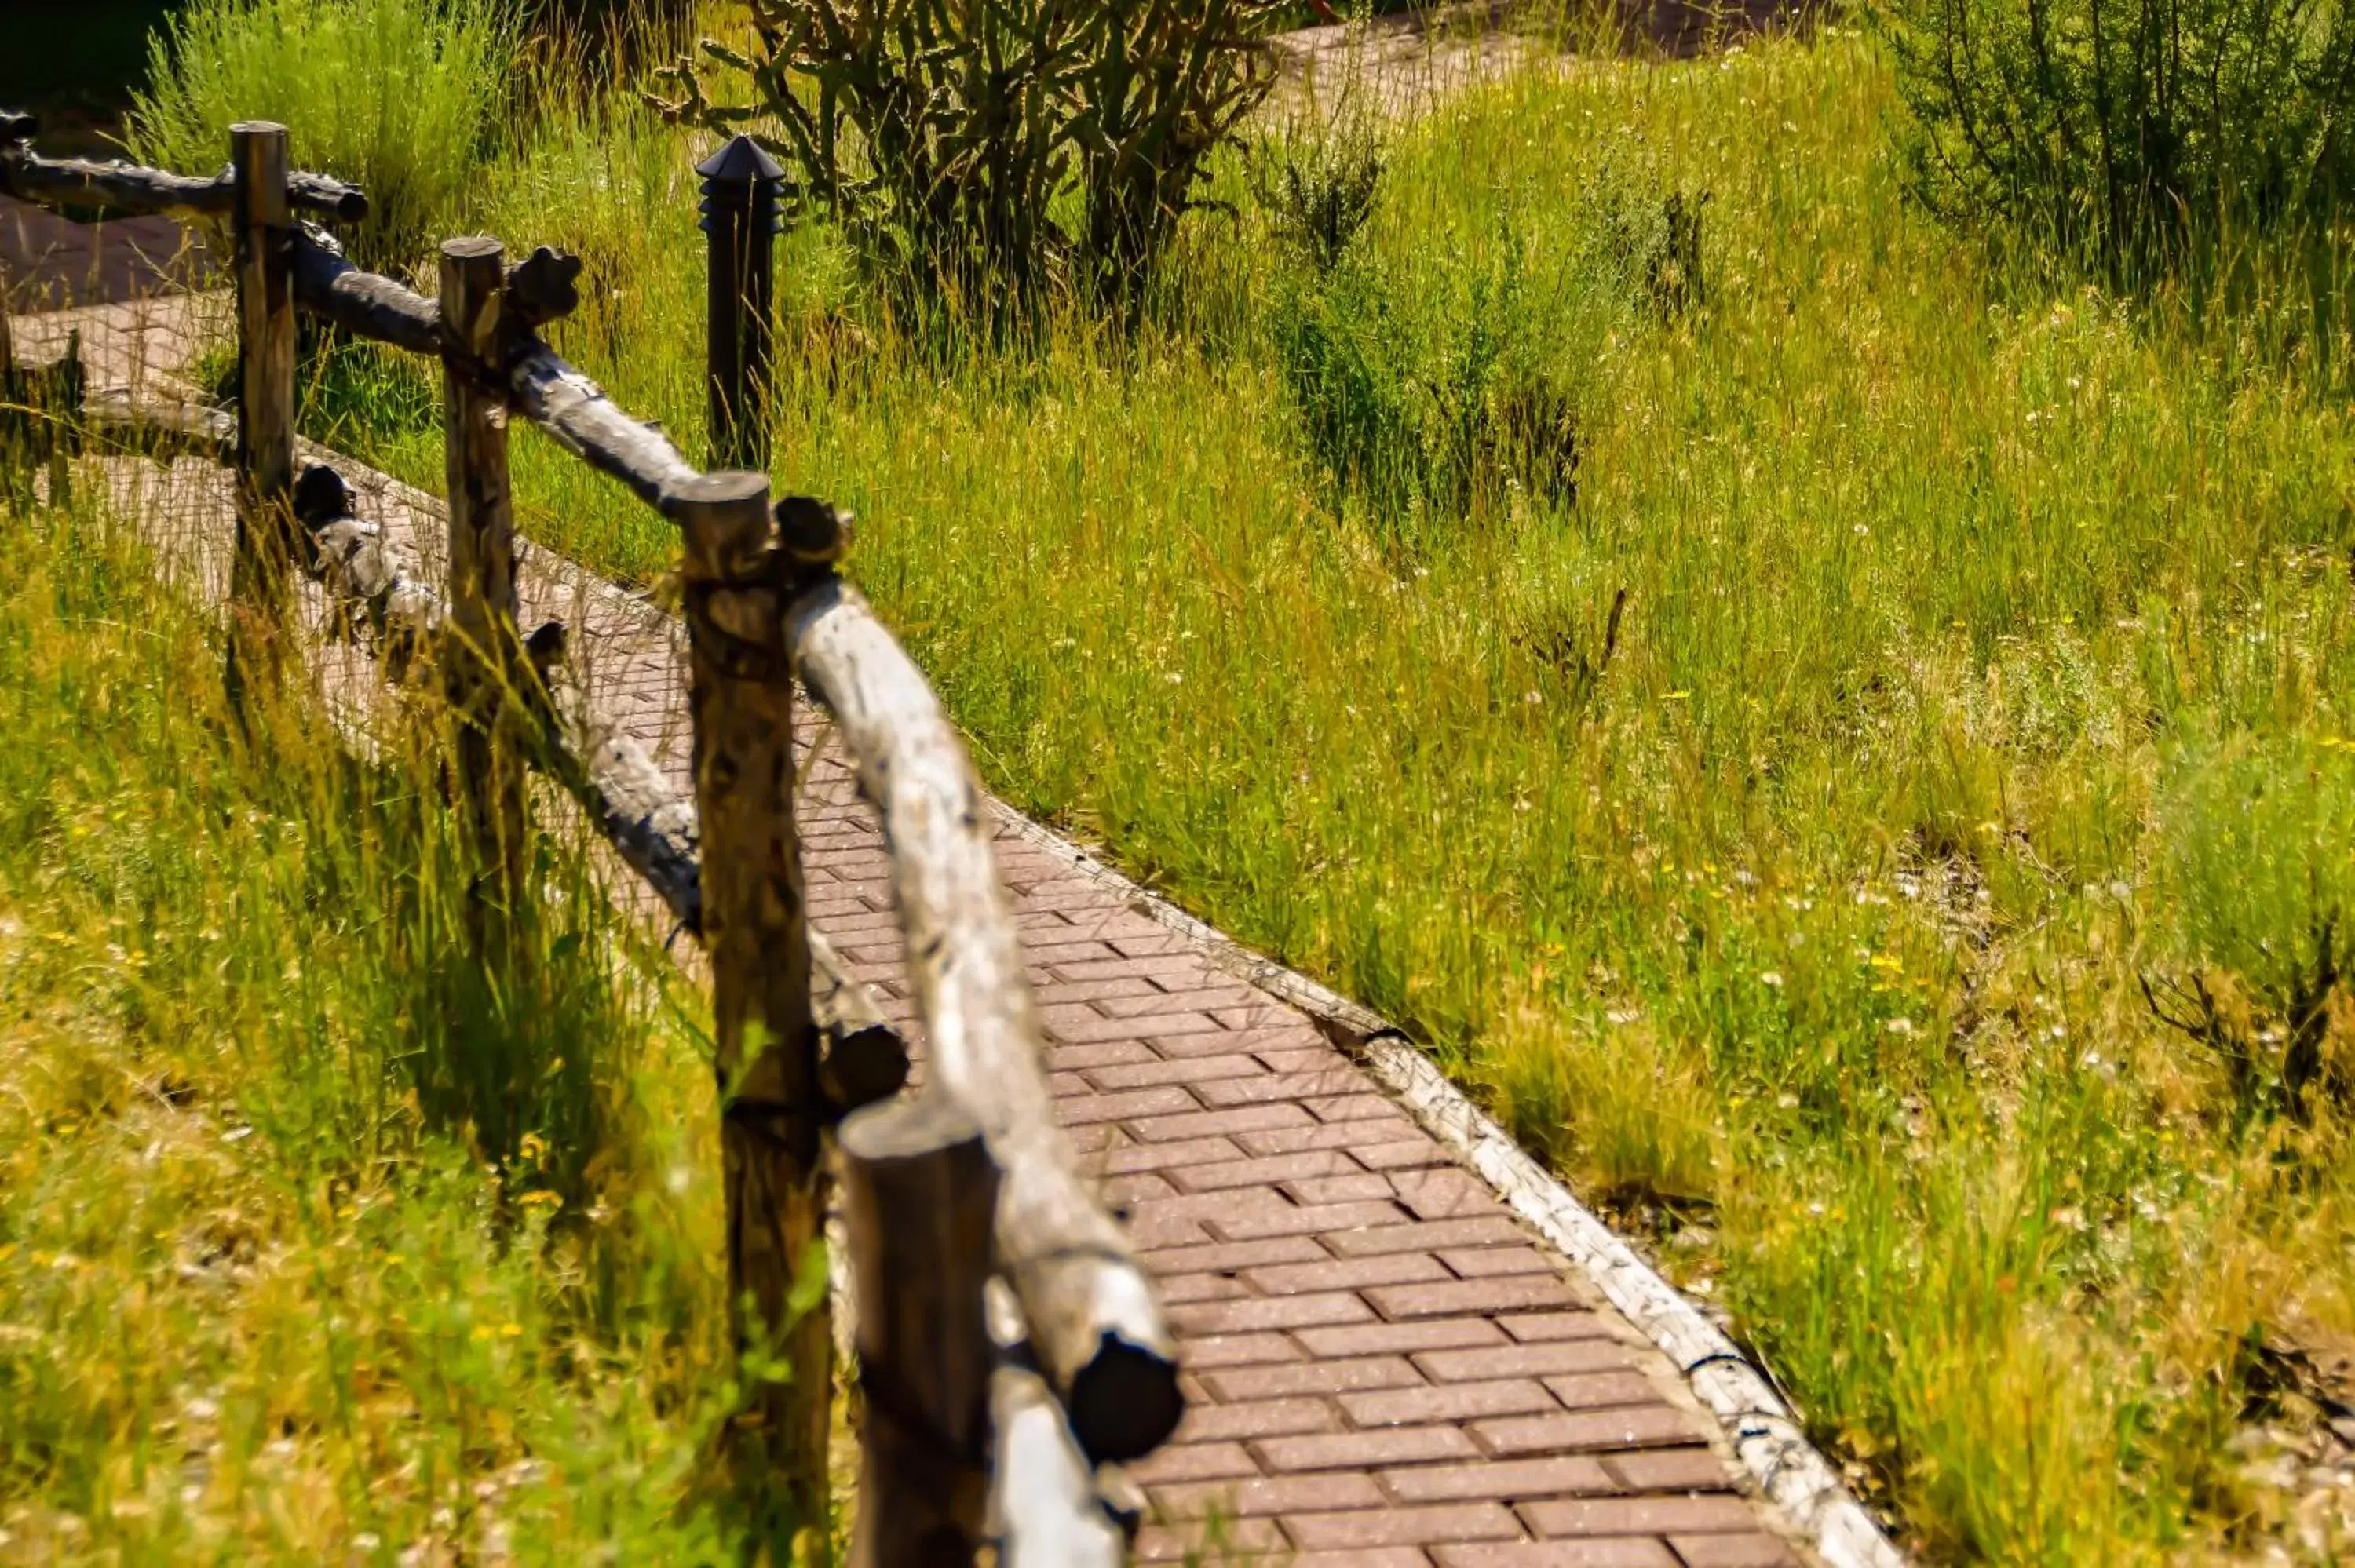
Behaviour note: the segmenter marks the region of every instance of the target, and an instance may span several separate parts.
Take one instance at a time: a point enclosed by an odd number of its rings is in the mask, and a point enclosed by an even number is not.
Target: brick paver
[[[1216,968],[1207,951],[1007,825],[997,846],[1046,1029],[1059,1111],[1164,1288],[1181,1342],[1189,1413],[1172,1443],[1134,1468],[1156,1510],[1136,1547],[1140,1562],[1277,1553],[1297,1563],[1441,1568],[1630,1563],[1668,1568],[1761,1568],[1796,1561],[1712,1445],[1716,1424],[1690,1402],[1665,1358],[1297,1011]],[[526,613],[583,625],[591,690],[685,779],[684,672],[678,627],[659,611],[542,551],[524,563]],[[911,1024],[879,829],[846,764],[829,749],[814,763],[801,809],[813,917],[902,1026]],[[149,515],[215,588],[227,526],[228,476],[204,464],[111,460],[106,476],[124,507]],[[135,317],[76,313],[103,382],[142,379],[143,340],[163,369],[187,356],[186,312]],[[434,567],[437,503],[344,463],[386,532]],[[57,338],[65,322],[24,323],[20,344]]]
[[[155,295],[165,288],[202,280],[211,270],[199,244],[176,222],[160,217],[128,218],[94,226],[73,222],[9,196],[0,196],[0,295],[13,311],[23,312],[135,300]]]

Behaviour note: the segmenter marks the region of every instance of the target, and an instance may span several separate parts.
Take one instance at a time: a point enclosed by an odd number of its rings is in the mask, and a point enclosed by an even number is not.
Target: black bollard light
[[[708,237],[708,328],[709,427],[714,463],[721,467],[765,471],[769,458],[767,395],[773,311],[773,238],[781,228],[780,194],[785,172],[751,137],[740,134],[696,168],[702,179],[701,228]]]

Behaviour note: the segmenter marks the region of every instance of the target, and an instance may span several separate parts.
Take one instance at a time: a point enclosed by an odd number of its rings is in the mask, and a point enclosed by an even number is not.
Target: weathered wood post
[[[826,1114],[811,999],[811,962],[793,809],[793,683],[782,623],[786,582],[773,545],[767,481],[758,474],[729,471],[685,484],[666,508],[682,526],[696,795],[702,836],[702,927],[713,977],[713,1008],[720,1092],[731,1307],[740,1347],[755,1342],[784,1354],[791,1379],[762,1388],[757,1409],[767,1458],[797,1519],[824,1531],[828,1497],[827,1450],[833,1338],[826,1292],[818,1290],[797,1322],[788,1320],[796,1277],[822,1255],[825,1213],[821,1134]]]
[[[496,239],[476,237],[445,241],[441,249],[440,281],[445,395],[445,476],[449,514],[449,623],[447,689],[458,720],[459,785],[469,822],[495,885],[486,890],[495,905],[511,910],[522,889],[527,853],[526,712],[517,683],[521,669],[506,400],[496,388],[506,280],[503,249]]]
[[[33,498],[29,468],[32,455],[28,412],[29,392],[16,367],[5,287],[0,285],[0,496],[5,496],[11,514],[21,513]],[[0,109],[0,157],[23,151],[36,125],[31,116]]]
[[[260,673],[272,679],[281,658],[292,552],[296,325],[291,280],[288,132],[268,122],[243,122],[231,126],[234,252],[240,332],[238,522],[229,594],[230,640],[228,682],[232,703],[240,701],[248,682]]]
[[[708,237],[707,346],[709,433],[716,465],[765,471],[769,461],[768,397],[773,318],[773,238],[779,228],[783,168],[749,136],[740,134],[696,169],[703,180],[700,226]]]
[[[847,1118],[840,1128],[846,1223],[854,1268],[859,1381],[866,1396],[858,1499],[850,1568],[918,1568],[973,1562],[988,1531],[991,1376],[996,1356],[985,1311],[999,1176],[975,1123],[943,1095],[921,1095],[879,1104]]]
[[[32,498],[28,469],[31,455],[26,408],[27,394],[16,368],[13,340],[5,295],[0,293],[0,497],[5,497],[11,514],[20,514]]]
[[[48,505],[56,510],[70,506],[72,501],[70,455],[80,448],[87,384],[79,327],[69,332],[63,354],[54,365],[34,369],[16,365],[4,297],[0,297],[0,491],[12,513],[21,514],[36,497],[32,475],[37,458],[47,456],[48,485]]]
[[[48,372],[36,417],[41,423],[40,436],[48,454],[48,505],[61,510],[72,505],[72,472],[69,456],[80,448],[86,388],[86,370],[82,360],[80,330],[70,331],[62,359]]]

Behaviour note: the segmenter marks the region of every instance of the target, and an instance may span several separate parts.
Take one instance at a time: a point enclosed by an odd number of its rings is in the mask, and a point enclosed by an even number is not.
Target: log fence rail
[[[0,191],[53,210],[201,217],[225,228],[234,251],[240,355],[237,414],[87,397],[71,369],[37,376],[14,366],[0,324],[0,488],[46,455],[56,501],[84,429],[229,462],[239,494],[226,678],[234,695],[292,660],[289,581],[299,569],[323,584],[334,616],[368,629],[391,678],[432,673],[458,719],[453,794],[482,853],[485,959],[531,863],[528,768],[559,784],[709,953],[721,1104],[730,1299],[740,1350],[783,1351],[795,1375],[756,1394],[757,1461],[798,1519],[824,1524],[834,1340],[826,1307],[795,1311],[796,1285],[823,1247],[830,1190],[838,1171],[854,1291],[862,1455],[851,1561],[861,1568],[931,1568],[989,1554],[1021,1568],[1121,1563],[1136,1520],[1135,1491],[1117,1469],[1167,1439],[1183,1413],[1173,1335],[1126,1238],[1092,1193],[1052,1114],[1039,1022],[990,846],[989,816],[964,748],[922,673],[838,570],[849,519],[740,466],[704,472],[659,430],[632,418],[538,334],[577,305],[578,261],[542,248],[512,267],[495,239],[445,241],[436,299],[347,263],[326,227],[366,217],[361,190],[289,166],[285,128],[255,122],[231,129],[229,169],[205,177],[37,154],[31,118],[0,111]],[[567,661],[561,625],[520,632],[507,440],[520,416],[680,529],[693,736],[692,800],[678,796],[638,742],[602,725]],[[448,547],[445,589],[410,577],[329,467],[295,468],[296,313],[345,334],[435,359],[443,366]],[[902,1044],[807,921],[794,811],[795,705],[802,689],[828,709],[882,822],[929,1070],[912,1091]],[[709,395],[714,457],[728,464],[764,463],[776,169],[742,137],[701,166],[709,259]]]

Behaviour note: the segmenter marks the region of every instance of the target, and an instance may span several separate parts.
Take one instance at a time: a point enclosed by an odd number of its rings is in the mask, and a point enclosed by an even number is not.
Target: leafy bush
[[[1561,319],[1533,289],[1518,247],[1508,247],[1497,259],[1428,280],[1430,293],[1414,296],[1370,264],[1347,260],[1328,273],[1288,288],[1273,313],[1276,346],[1310,450],[1327,475],[1336,501],[1362,500],[1380,533],[1410,546],[1441,524],[1494,508],[1512,491],[1557,506],[1574,502],[1579,455],[1575,414],[1582,367],[1559,353]]]
[[[2185,951],[2195,967],[2186,979],[2152,989],[2151,1004],[2162,1018],[2201,1039],[2218,1053],[2237,1112],[2310,1114],[2317,1091],[2344,1107],[2355,1102],[2355,757],[2328,743],[2246,744],[2191,758],[2182,767],[2169,802],[2169,865]]]
[[[1378,143],[1349,122],[1322,137],[1295,136],[1260,153],[1254,184],[1269,230],[1296,263],[1279,284],[1272,315],[1278,360],[1309,451],[1327,477],[1330,503],[1362,504],[1378,533],[1412,550],[1436,529],[1509,505],[1516,497],[1558,511],[1576,503],[1582,448],[1578,426],[1614,334],[1673,319],[1704,302],[1700,217],[1708,196],[1668,190],[1646,170],[1604,159],[1569,208],[1510,220],[1477,241],[1448,243],[1433,235],[1402,259],[1380,260],[1356,238],[1372,217],[1383,164]]]
[[[1275,69],[1261,42],[1276,12],[1263,0],[751,0],[761,48],[755,58],[706,40],[710,58],[751,75],[752,105],[713,104],[690,61],[666,73],[682,96],[659,102],[666,114],[719,131],[750,123],[788,166],[794,203],[842,223],[869,260],[932,300],[1026,312],[1067,282],[1099,299],[1135,302],[1194,199],[1209,154],[1266,95]]]
[[[1993,222],[2032,247],[2083,257],[2122,282],[2147,281],[2226,238],[2327,221],[2354,188],[2355,155],[2345,124],[2355,105],[2355,13],[2321,0],[1896,0],[1890,15],[1901,94],[1912,115],[1906,147],[1917,191],[1934,209],[1966,226]]]
[[[486,165],[504,116],[522,37],[523,11],[516,0],[194,0],[151,42],[150,83],[135,99],[127,139],[143,161],[187,171],[218,169],[227,155],[229,125],[242,119],[266,119],[288,125],[294,164],[353,180],[368,191],[372,216],[350,236],[350,250],[366,266],[400,269],[416,261],[433,240],[459,226],[473,183]]]
[[[1385,168],[1381,146],[1370,122],[1362,113],[1348,112],[1328,128],[1317,132],[1295,125],[1281,142],[1262,144],[1252,163],[1253,192],[1279,241],[1318,271],[1329,273],[1350,249],[1374,213]]]

